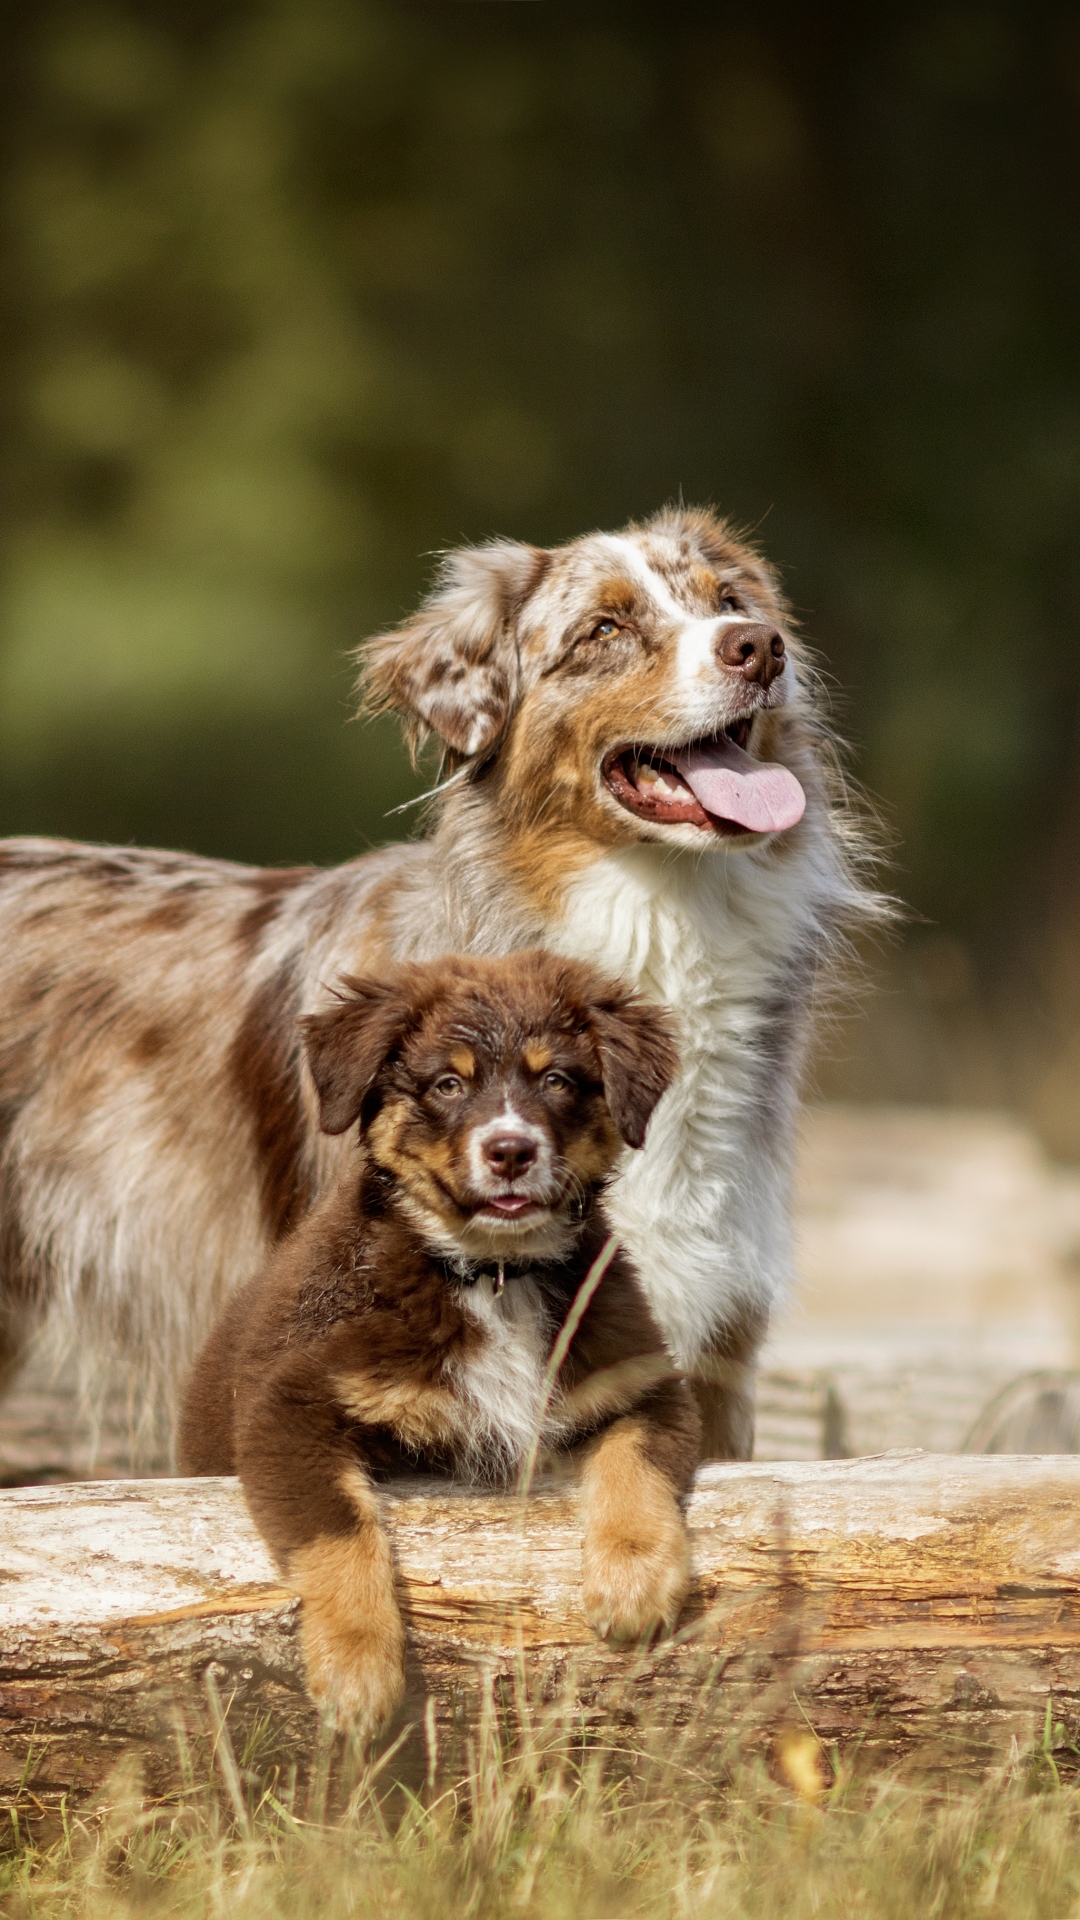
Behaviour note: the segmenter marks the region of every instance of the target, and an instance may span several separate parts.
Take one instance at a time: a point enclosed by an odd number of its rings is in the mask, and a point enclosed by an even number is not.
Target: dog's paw
[[[379,1527],[370,1524],[351,1536],[321,1537],[294,1555],[288,1572],[302,1600],[301,1637],[310,1692],[326,1718],[366,1739],[381,1730],[403,1696],[405,1635],[394,1589],[388,1544]]]
[[[587,1528],[583,1548],[583,1600],[588,1621],[599,1637],[615,1642],[644,1642],[674,1627],[685,1598],[690,1578],[689,1546],[684,1521],[674,1498],[648,1501],[632,1521],[623,1514],[615,1525],[598,1515]]]
[[[342,1619],[339,1613],[326,1614],[305,1604],[301,1630],[309,1689],[325,1719],[366,1739],[378,1733],[392,1716],[404,1693],[404,1641],[399,1619],[395,1622],[361,1625]]]

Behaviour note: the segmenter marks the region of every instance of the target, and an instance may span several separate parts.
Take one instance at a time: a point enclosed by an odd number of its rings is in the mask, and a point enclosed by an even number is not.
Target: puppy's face
[[[370,1153],[394,1178],[398,1198],[430,1245],[469,1256],[554,1257],[566,1251],[579,1230],[585,1207],[626,1144],[641,1145],[649,1115],[677,1068],[666,1015],[580,965],[537,953],[496,961],[451,960],[401,969],[391,981],[349,981],[349,999],[306,1022],[309,1059],[320,1095],[324,1130],[342,1131],[360,1117]]]
[[[610,1170],[623,1145],[606,1105],[596,1052],[586,1036],[550,1029],[542,1022],[527,1034],[517,1020],[492,1018],[492,1008],[449,1003],[433,1009],[405,1042],[386,1078],[384,1105],[368,1131],[369,1148],[378,1161],[393,1171],[424,1225],[465,1252],[481,1254],[522,1250],[555,1254],[574,1230],[583,1197]]]

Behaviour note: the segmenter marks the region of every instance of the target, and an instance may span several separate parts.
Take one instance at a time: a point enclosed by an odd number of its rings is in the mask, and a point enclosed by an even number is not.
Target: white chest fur
[[[677,1016],[683,1071],[652,1117],[644,1150],[626,1153],[608,1200],[613,1223],[635,1261],[672,1352],[681,1365],[690,1367],[715,1334],[750,1309],[768,1310],[787,1283],[790,1260],[789,1195],[796,1095],[794,1047],[776,1042],[798,1025],[797,981],[805,983],[830,877],[815,858],[782,864],[752,852],[695,859],[640,845],[604,856],[574,885],[554,945],[632,981],[649,998],[667,1003]]]
[[[510,1475],[531,1449],[544,1418],[543,1384],[552,1331],[550,1317],[538,1287],[528,1275],[510,1279],[501,1295],[495,1296],[490,1278],[482,1276],[464,1294],[464,1308],[482,1329],[486,1339],[477,1357],[455,1367],[454,1385],[468,1412],[464,1425],[466,1461],[482,1474],[485,1466]]]

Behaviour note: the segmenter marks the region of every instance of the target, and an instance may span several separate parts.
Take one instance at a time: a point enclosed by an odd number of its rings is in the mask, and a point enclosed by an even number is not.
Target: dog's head
[[[611,845],[644,839],[694,851],[755,845],[794,826],[803,813],[805,776],[814,769],[805,726],[805,664],[787,627],[775,583],[760,559],[708,513],[672,510],[616,534],[592,534],[551,552],[505,541],[449,554],[434,592],[413,619],[366,649],[368,703],[401,711],[415,741],[433,733],[500,802],[507,821],[527,835],[532,825],[551,842],[561,833]]]
[[[346,978],[336,1004],[303,1020],[307,1057],[319,1099],[321,1127],[340,1134],[359,1120],[372,1158],[391,1174],[414,1220],[436,1245],[471,1256],[559,1254],[578,1232],[586,1204],[625,1147],[641,1147],[650,1115],[678,1068],[669,1015],[583,964],[537,950],[503,959],[450,959],[401,967],[380,978]]]

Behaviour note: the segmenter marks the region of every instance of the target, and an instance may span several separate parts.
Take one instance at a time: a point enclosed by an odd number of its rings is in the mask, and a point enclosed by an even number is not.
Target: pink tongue
[[[722,738],[668,755],[706,812],[757,832],[777,832],[791,827],[801,819],[805,808],[805,795],[796,777],[787,769],[777,764],[758,762],[728,738]]]

